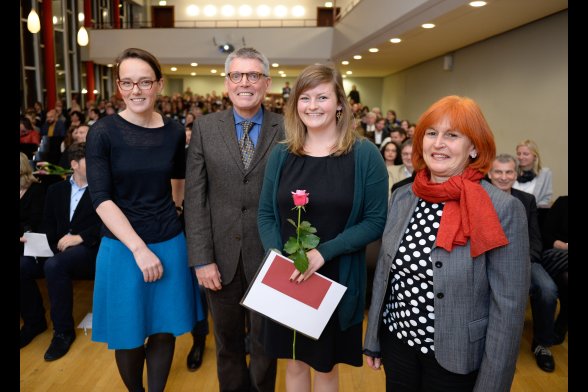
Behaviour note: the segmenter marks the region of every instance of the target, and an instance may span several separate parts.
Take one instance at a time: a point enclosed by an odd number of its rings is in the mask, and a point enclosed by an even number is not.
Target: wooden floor
[[[20,351],[20,390],[28,392],[75,392],[79,391],[122,392],[126,391],[116,368],[113,351],[107,350],[106,345],[91,342],[91,329],[86,336],[83,330],[78,329],[76,339],[67,355],[55,362],[44,362],[43,355],[50,343],[52,335],[51,326],[48,330],[34,339],[31,343]],[[511,392],[562,392],[568,390],[568,339],[563,344],[550,348],[556,360],[556,370],[552,373],[547,373],[538,368],[530,348],[532,334],[530,309],[528,310],[513,384]],[[168,381],[166,391],[218,391],[214,342],[212,332],[207,337],[203,364],[197,372],[188,372],[185,363],[187,354],[191,347],[192,339],[190,333],[177,338],[172,367]],[[364,362],[364,367],[358,368],[340,364],[340,392],[365,391],[385,391],[385,379],[383,371],[375,371],[367,367]],[[75,281],[74,318],[78,324],[91,309],[93,281]],[[279,360],[276,387],[277,392],[285,391],[285,364]],[[48,305],[44,280],[39,280],[40,284],[47,311]]]

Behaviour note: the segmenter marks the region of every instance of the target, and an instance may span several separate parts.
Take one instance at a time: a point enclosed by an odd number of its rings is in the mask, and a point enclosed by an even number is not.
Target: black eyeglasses
[[[239,83],[242,79],[243,76],[246,75],[248,81],[253,84],[258,82],[260,80],[261,76],[268,77],[265,74],[257,72],[249,72],[245,73],[237,72],[231,72],[227,74],[227,75],[229,79],[230,80],[234,83]]]
[[[140,80],[139,82],[135,82],[124,80],[118,80],[117,83],[121,90],[128,91],[133,90],[135,85],[137,85],[138,86],[140,90],[150,90],[155,82],[157,82],[157,80]]]

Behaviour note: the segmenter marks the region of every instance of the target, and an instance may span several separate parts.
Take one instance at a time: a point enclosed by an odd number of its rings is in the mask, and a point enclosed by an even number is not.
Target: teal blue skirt
[[[204,318],[199,288],[192,268],[188,267],[186,242],[184,234],[180,233],[176,237],[160,243],[148,244],[149,248],[158,256],[163,266],[163,278],[154,282],[145,282],[142,274],[131,252],[122,242],[103,236],[97,257],[93,301],[92,341],[108,343],[108,349],[132,349],[143,345],[148,336],[159,333],[168,333],[178,336],[190,331],[195,323]]]

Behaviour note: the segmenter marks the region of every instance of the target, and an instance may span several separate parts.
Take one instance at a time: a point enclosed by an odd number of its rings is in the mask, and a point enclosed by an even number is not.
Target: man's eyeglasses
[[[243,76],[246,75],[248,81],[253,84],[258,82],[260,80],[261,76],[268,77],[265,74],[257,72],[250,72],[246,73],[236,72],[231,72],[227,74],[227,75],[232,82],[235,83],[239,83],[242,79]]]
[[[117,83],[121,90],[128,91],[133,90],[135,85],[137,85],[138,86],[140,90],[150,90],[155,82],[157,82],[157,80],[140,80],[139,82],[135,82],[124,80],[118,80]]]

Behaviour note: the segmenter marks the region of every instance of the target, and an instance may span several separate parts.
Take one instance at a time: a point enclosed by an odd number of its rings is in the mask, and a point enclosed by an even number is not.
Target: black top
[[[45,199],[45,187],[40,183],[33,182],[20,200],[19,229],[19,236],[22,236],[26,231],[39,232],[42,224]],[[20,253],[22,256],[24,249],[24,243],[20,243]]]
[[[545,250],[553,248],[553,243],[557,240],[568,242],[568,196],[559,196],[549,210],[545,219],[542,232]]]
[[[316,229],[321,242],[327,241],[335,237],[344,230],[353,205],[355,169],[354,153],[353,152],[337,157],[332,156],[318,157],[289,155],[284,163],[277,194],[281,223],[282,242],[295,235],[295,228],[287,221],[288,217],[297,223],[297,210],[291,210],[294,206],[291,192],[298,190],[306,190],[309,194],[309,202],[302,213],[301,219],[310,222]],[[297,333],[296,342],[296,359],[305,362],[318,371],[329,372],[336,363],[344,363],[360,367],[362,363],[361,344],[362,323],[358,323],[342,332],[339,327],[337,309],[331,317],[318,341]],[[277,358],[292,358],[293,331],[268,319],[264,319],[264,345],[268,355]],[[327,261],[317,272],[339,282],[339,257]]]
[[[181,179],[185,178],[185,134],[183,126],[176,121],[163,116],[164,126],[157,128],[145,128],[132,124],[117,114],[100,118],[92,127],[87,137],[86,155],[87,175],[92,201],[95,209],[105,200],[112,200],[123,212],[139,236],[147,243],[161,242],[174,237],[182,230],[172,197],[171,178]],[[103,234],[110,238],[116,238],[104,225]]]
[[[433,355],[434,349],[434,295],[432,263],[430,254],[435,242],[439,225],[441,219],[444,203],[431,203],[420,199],[406,230],[392,264],[387,296],[382,319],[384,333],[392,333],[400,340],[424,354]]]
[[[45,187],[40,183],[33,182],[20,200],[20,212],[19,216],[20,220],[19,227],[19,233],[21,237],[25,231],[35,232],[39,232],[43,217],[43,211],[45,199]]]
[[[354,182],[354,165],[353,154],[350,153],[340,157],[319,157],[305,156],[301,157],[290,154],[286,160],[283,168],[277,196],[281,219],[281,230],[283,243],[287,243],[288,237],[296,235],[295,228],[287,221],[288,217],[297,223],[297,210],[291,210],[294,206],[291,192],[298,190],[305,190],[309,195],[309,202],[302,213],[301,220],[309,221],[316,229],[321,242],[325,242],[335,237],[344,230],[353,204]],[[324,270],[330,269],[327,262],[318,272],[325,274]],[[338,282],[338,267],[337,274],[328,277]],[[351,179],[351,181],[340,181],[341,178]]]

